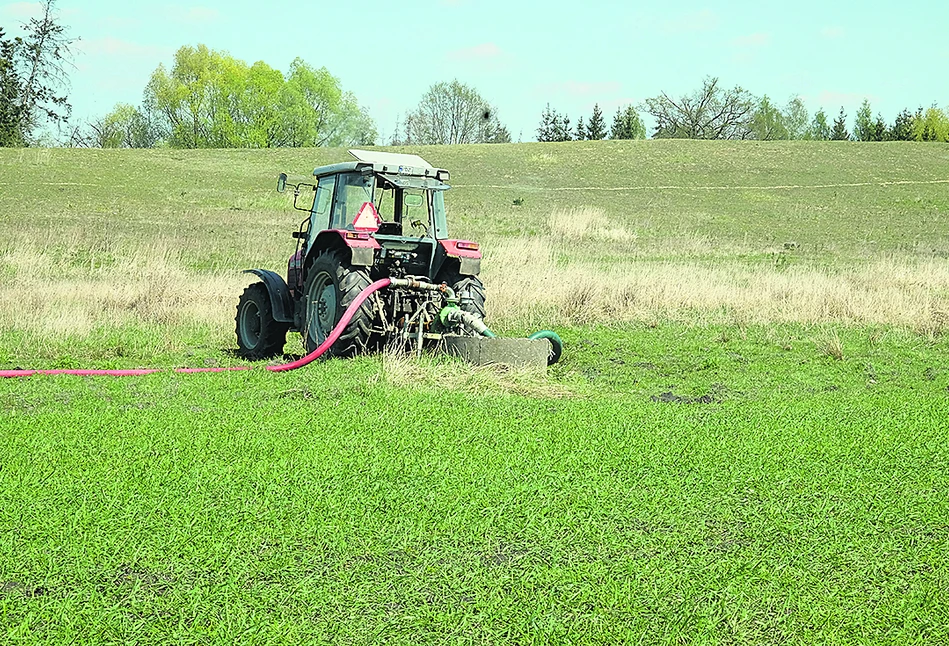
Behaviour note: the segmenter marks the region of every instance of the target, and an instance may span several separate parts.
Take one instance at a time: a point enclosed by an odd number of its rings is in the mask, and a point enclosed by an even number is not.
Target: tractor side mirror
[[[281,173],[278,177],[277,188],[277,193],[282,193],[286,190],[287,177],[287,173]]]

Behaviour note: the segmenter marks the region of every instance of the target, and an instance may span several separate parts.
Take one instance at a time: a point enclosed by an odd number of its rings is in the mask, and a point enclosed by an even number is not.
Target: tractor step
[[[529,367],[546,370],[550,344],[546,339],[469,337],[445,336],[444,341],[445,352],[463,359],[475,365],[503,364],[515,367]]]

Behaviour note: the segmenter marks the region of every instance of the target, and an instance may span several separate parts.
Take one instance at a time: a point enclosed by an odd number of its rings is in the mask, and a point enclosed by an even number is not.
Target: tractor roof
[[[402,184],[394,178],[431,178],[435,183],[440,184],[450,178],[447,170],[435,168],[418,155],[353,149],[349,153],[358,161],[346,162],[323,166],[316,168],[312,174],[318,177],[346,172],[359,171],[371,168],[371,172],[383,175],[393,183]],[[406,185],[415,185],[415,181]],[[423,182],[427,185],[431,182]]]

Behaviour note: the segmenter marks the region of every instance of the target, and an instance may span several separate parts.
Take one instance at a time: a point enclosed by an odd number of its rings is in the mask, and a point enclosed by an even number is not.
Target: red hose
[[[386,278],[374,282],[362,291],[344,312],[340,320],[323,343],[313,351],[301,358],[286,364],[265,367],[268,371],[275,372],[289,371],[305,366],[321,356],[335,343],[356,312],[370,295],[390,285],[390,279]],[[164,369],[135,369],[113,370],[79,369],[51,369],[47,370],[17,369],[15,370],[0,370],[0,378],[23,377],[40,374],[45,375],[111,376],[139,376],[169,371]],[[194,373],[242,371],[251,370],[252,366],[236,366],[232,367],[198,368],[174,368],[171,372],[190,374]]]
[[[294,370],[310,363],[318,358],[332,346],[336,341],[357,311],[368,297],[375,292],[390,285],[390,279],[384,278],[373,283],[363,290],[355,299],[346,310],[340,320],[327,338],[315,350],[303,357],[290,363],[274,366],[266,366],[267,371],[280,372]]]

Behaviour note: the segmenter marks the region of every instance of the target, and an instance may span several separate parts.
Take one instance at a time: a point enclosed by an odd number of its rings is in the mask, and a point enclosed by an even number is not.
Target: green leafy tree
[[[717,139],[747,139],[753,136],[752,123],[757,102],[754,96],[739,86],[732,89],[725,89],[720,86],[718,77],[707,77],[703,82],[702,88],[688,95],[674,98],[665,93],[645,100],[643,110],[652,115],[656,122],[654,137],[659,138]]]
[[[838,117],[835,119],[830,138],[832,140],[850,140],[851,137],[846,125],[847,121],[847,116],[842,106],[841,108]]]
[[[342,145],[374,143],[376,132],[371,120],[352,94],[343,91],[338,80],[324,68],[316,69],[297,57],[286,76],[261,61],[250,65],[223,52],[211,50],[204,45],[182,47],[176,53],[173,67],[169,72],[162,64],[155,70],[145,90],[143,104],[144,114],[154,126],[160,138],[172,146],[186,148],[219,148],[242,147],[256,148]]]
[[[795,96],[789,99],[782,113],[782,122],[786,131],[788,139],[797,140],[808,138],[810,117],[807,109],[803,101],[800,97]]]
[[[378,135],[373,122],[364,108],[360,107],[354,95],[343,91],[338,81],[325,67],[317,69],[298,57],[291,64],[288,76],[280,91],[278,105],[284,117],[282,126],[277,130],[282,136],[277,137],[278,145],[291,147],[316,146],[372,145]]]
[[[875,130],[873,118],[870,104],[868,100],[864,99],[855,116],[854,133],[854,138],[858,141],[874,141]]]
[[[914,128],[914,138],[918,141],[945,142],[949,142],[949,117],[946,112],[935,106],[932,106],[924,112],[920,109],[914,119],[913,130]]]
[[[646,134],[646,130],[637,110],[633,106],[629,105],[622,108],[618,108],[614,118],[610,134],[611,139],[645,139]]]
[[[832,132],[828,122],[828,118],[823,108],[820,108],[815,115],[810,127],[808,135],[808,139],[819,140],[830,140]]]
[[[411,141],[416,144],[429,145],[437,144],[444,145],[480,143],[490,143],[498,138],[499,133],[506,133],[496,115],[496,110],[473,87],[460,83],[457,79],[450,82],[443,82],[432,85],[422,98],[416,109],[405,118]]]
[[[151,148],[157,143],[158,137],[153,125],[142,111],[132,105],[119,103],[104,117],[88,122],[85,128],[78,129],[72,134],[71,144],[77,146],[108,148]]]
[[[605,120],[602,112],[598,104],[595,104],[588,124],[585,133],[586,138],[590,140],[602,140],[607,136],[607,132]],[[578,131],[578,139],[580,138]]]
[[[788,139],[788,132],[784,122],[784,114],[773,104],[768,96],[764,95],[760,100],[754,114],[751,125],[753,138],[761,140],[781,140]]]

